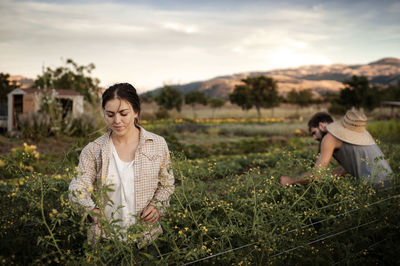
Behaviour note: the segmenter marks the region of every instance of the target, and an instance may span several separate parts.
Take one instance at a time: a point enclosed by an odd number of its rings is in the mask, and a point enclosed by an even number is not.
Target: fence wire
[[[229,253],[241,249],[251,246],[256,245],[258,242],[254,242],[245,245],[224,251],[216,254],[199,259],[194,261],[183,264],[181,265],[190,265],[202,261]],[[351,230],[357,229],[378,221],[374,220],[345,230],[338,233],[335,233],[331,235],[325,236],[316,240],[310,242],[306,245],[310,245],[338,235],[342,234]],[[299,228],[303,229],[323,222],[332,219],[337,218],[344,215],[361,210],[361,208],[356,208],[349,211],[346,211],[335,216],[326,218],[326,219],[305,225]],[[395,198],[399,198],[400,194],[398,194],[378,201],[367,205],[363,208],[367,208],[369,207],[386,201]],[[269,258],[272,258],[297,249],[305,245],[301,245],[284,251],[273,255]],[[299,229],[294,229],[284,233],[286,234],[297,231]]]
[[[275,254],[268,257],[269,258],[273,258],[281,255],[298,249],[305,246],[314,244],[321,241],[328,239],[347,232],[353,230],[372,224],[377,222],[379,220],[375,220],[368,222],[361,225],[355,226],[339,232],[326,236],[319,238],[315,240],[311,241],[304,245],[300,245]],[[189,265],[197,263],[215,257],[247,247],[257,244],[257,242],[247,244],[239,247],[222,252],[219,253],[214,255],[209,256],[190,262],[181,265]]]

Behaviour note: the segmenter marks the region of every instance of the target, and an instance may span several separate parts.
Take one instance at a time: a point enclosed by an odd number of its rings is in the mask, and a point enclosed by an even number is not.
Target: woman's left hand
[[[149,205],[143,209],[141,216],[141,219],[149,223],[155,224],[155,223],[160,219],[158,210],[153,206],[151,205]]]

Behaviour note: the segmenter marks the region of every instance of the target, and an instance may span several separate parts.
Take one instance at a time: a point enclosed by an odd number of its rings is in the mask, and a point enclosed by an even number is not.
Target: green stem
[[[40,205],[42,217],[43,219],[43,223],[46,227],[50,235],[50,236],[54,243],[54,245],[56,248],[59,254],[62,255],[62,252],[58,246],[57,242],[52,231],[49,226],[46,220],[45,214],[44,211],[44,196],[43,181],[41,176],[40,180],[41,188],[41,201]]]

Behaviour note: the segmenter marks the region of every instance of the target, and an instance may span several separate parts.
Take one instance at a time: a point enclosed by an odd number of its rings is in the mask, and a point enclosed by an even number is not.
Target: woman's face
[[[134,120],[138,117],[138,113],[136,113],[131,105],[128,101],[121,99],[115,98],[106,102],[104,109],[106,121],[109,128],[111,128],[116,135],[121,136],[125,135],[128,132],[134,128]]]

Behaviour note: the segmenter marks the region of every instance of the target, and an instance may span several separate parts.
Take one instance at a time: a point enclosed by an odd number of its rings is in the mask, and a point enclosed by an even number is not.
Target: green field
[[[395,173],[392,188],[376,188],[348,177],[334,178],[326,171],[319,182],[314,182],[307,186],[280,187],[279,180],[280,175],[295,176],[306,170],[310,171],[317,154],[318,146],[307,133],[306,121],[316,109],[276,108],[274,115],[281,122],[258,122],[251,119],[256,112],[246,115],[238,107],[231,114],[227,107],[215,113],[217,120],[200,121],[178,118],[191,118],[191,109],[185,109],[170,120],[143,123],[145,128],[165,137],[171,150],[176,186],[168,213],[161,222],[164,233],[155,243],[156,251],[145,250],[137,252],[134,242],[135,235],[141,226],[132,226],[131,237],[125,242],[119,240],[119,232],[111,221],[105,225],[111,233],[111,239],[94,248],[86,242],[87,223],[70,208],[67,197],[68,184],[74,175],[80,152],[86,143],[97,136],[52,138],[35,143],[37,147],[22,144],[24,140],[0,138],[1,145],[8,148],[1,156],[0,179],[1,199],[0,222],[1,230],[0,261],[4,264],[51,264],[56,263],[72,265],[135,264],[189,264],[214,265],[349,264],[383,264],[394,265],[400,260],[399,195],[400,190],[398,178],[400,171],[400,121],[372,121],[368,128],[372,135],[379,140],[380,146]],[[197,119],[209,118],[211,110],[205,108],[198,111]],[[270,110],[263,110],[264,118],[269,118]],[[293,120],[290,116],[304,118]],[[334,161],[329,168],[337,166]]]

